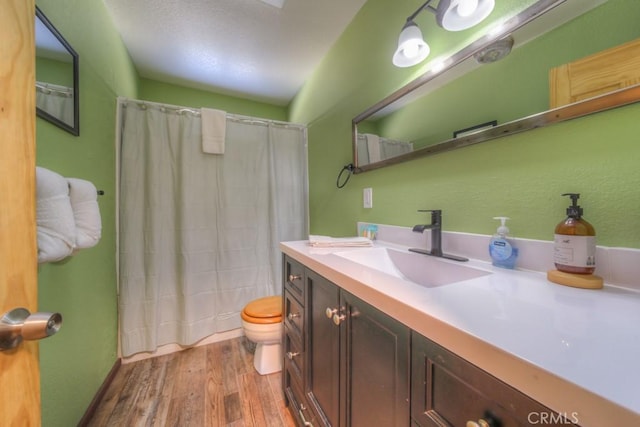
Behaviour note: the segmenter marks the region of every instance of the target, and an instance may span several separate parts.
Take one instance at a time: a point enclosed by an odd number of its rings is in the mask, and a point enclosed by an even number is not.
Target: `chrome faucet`
[[[442,226],[442,210],[418,210],[418,212],[431,212],[431,224],[420,224],[413,227],[412,231],[421,233],[425,230],[429,229],[431,234],[431,250],[416,248],[410,248],[409,251],[437,257],[440,257],[457,261],[468,261],[468,259],[454,255],[442,253],[442,240],[441,236]]]

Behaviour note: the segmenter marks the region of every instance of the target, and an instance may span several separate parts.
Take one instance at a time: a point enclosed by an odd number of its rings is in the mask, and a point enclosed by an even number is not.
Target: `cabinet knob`
[[[334,324],[338,326],[342,323],[341,322],[347,317],[343,314],[334,313],[332,319]]]
[[[301,276],[299,275],[290,274],[288,277],[288,281],[293,282],[293,281],[301,279]]]
[[[300,354],[299,352],[292,352],[290,351],[286,353],[287,358],[290,360],[292,360],[292,359]]]
[[[327,307],[325,311],[326,317],[330,319],[334,316],[333,315],[337,313],[338,311],[338,309],[337,308],[333,308]]]
[[[290,312],[287,316],[288,320],[292,321],[294,319],[300,317],[300,313],[296,313]]]
[[[487,421],[483,419],[479,419],[476,423],[476,421],[471,421],[471,420],[466,422],[466,427],[492,427],[492,425]]]

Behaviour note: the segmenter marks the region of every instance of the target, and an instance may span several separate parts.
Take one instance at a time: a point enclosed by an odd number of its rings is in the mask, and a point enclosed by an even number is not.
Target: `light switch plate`
[[[364,188],[363,191],[363,207],[366,208],[372,208],[373,203],[372,196],[373,198],[372,192],[372,188]]]

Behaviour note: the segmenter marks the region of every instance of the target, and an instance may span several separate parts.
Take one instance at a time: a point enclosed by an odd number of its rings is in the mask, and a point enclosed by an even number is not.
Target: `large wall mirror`
[[[354,173],[362,172],[428,155],[459,148],[515,133],[627,104],[640,100],[640,79],[631,80],[625,88],[612,87],[567,103],[554,105],[550,81],[551,70],[573,61],[640,39],[640,26],[637,22],[639,6],[634,0],[538,0],[513,16],[504,18],[500,30],[490,29],[470,44],[446,59],[447,66],[439,71],[428,70],[420,77],[357,116],[353,120],[353,141]]]
[[[40,10],[36,6],[35,32],[36,48],[36,112],[38,116],[75,135],[79,135],[79,104],[78,81],[78,55],[60,33]]]

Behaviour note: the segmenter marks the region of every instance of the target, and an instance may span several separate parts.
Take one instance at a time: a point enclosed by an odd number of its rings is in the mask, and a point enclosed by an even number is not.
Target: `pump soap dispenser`
[[[548,280],[559,284],[576,287],[594,289],[600,289],[604,285],[601,277],[592,274],[595,270],[595,260],[596,244],[594,227],[582,218],[583,210],[577,203],[580,196],[578,193],[566,193],[561,196],[569,196],[573,204],[566,209],[567,217],[556,226],[554,238],[554,262],[557,269],[548,271],[547,276]]]
[[[509,231],[505,221],[511,218],[505,217],[495,217],[492,219],[500,220],[501,224],[492,238],[489,245],[489,252],[493,265],[498,267],[512,269],[515,267],[518,254],[518,249],[513,245],[513,241],[508,237]]]

